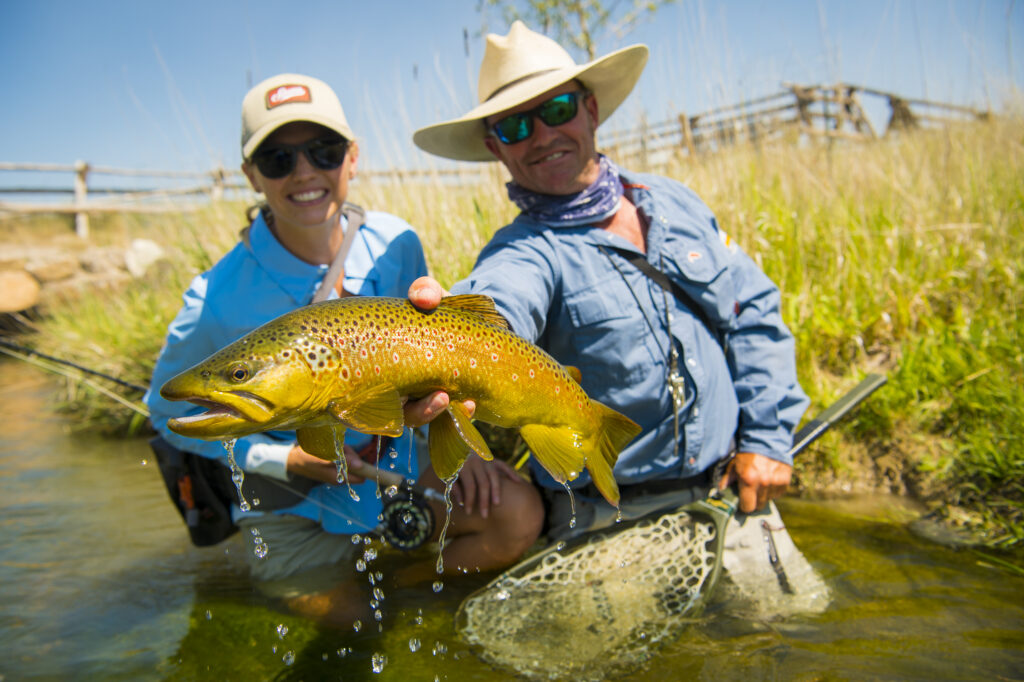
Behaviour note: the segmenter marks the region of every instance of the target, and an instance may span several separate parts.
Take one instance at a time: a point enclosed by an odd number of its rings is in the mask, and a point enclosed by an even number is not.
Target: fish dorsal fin
[[[582,380],[582,375],[580,371],[577,367],[569,365],[565,365],[564,368],[570,376],[577,384],[581,384]]]
[[[404,429],[404,416],[401,399],[396,390],[388,384],[378,384],[358,393],[351,393],[346,396],[332,399],[327,406],[327,411],[344,425],[364,433],[397,437],[402,436]]]
[[[442,298],[438,308],[445,307],[470,312],[479,316],[489,323],[507,329],[509,325],[506,319],[497,312],[492,297],[478,294],[465,294],[461,295],[453,295]]]
[[[472,425],[468,411],[462,402],[452,402],[447,409],[429,424],[429,451],[434,470],[440,480],[448,480],[459,472],[464,461],[470,453],[474,452],[485,460],[492,460],[493,456],[478,430]]]
[[[315,427],[304,427],[296,430],[298,443],[304,451],[326,460],[336,460],[343,447],[346,428],[340,424]]]

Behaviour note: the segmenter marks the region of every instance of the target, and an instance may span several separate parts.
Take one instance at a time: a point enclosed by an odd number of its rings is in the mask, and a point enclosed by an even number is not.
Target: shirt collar
[[[326,273],[329,265],[312,265],[298,258],[284,247],[273,234],[260,213],[256,218],[249,230],[249,240],[251,253],[259,265],[264,270],[268,277],[293,299],[298,306],[309,304],[318,285]]]

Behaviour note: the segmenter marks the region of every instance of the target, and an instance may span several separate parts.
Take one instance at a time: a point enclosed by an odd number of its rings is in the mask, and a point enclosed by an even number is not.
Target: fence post
[[[682,128],[683,138],[684,143],[688,151],[689,156],[692,158],[696,156],[696,150],[694,142],[692,127],[690,117],[684,113],[679,116],[679,120]]]
[[[77,235],[83,239],[88,239],[89,233],[89,219],[85,204],[87,200],[87,177],[89,170],[89,165],[83,161],[76,161],[74,166],[75,170],[74,189],[74,201],[76,210],[75,214],[75,230]]]
[[[211,193],[211,199],[214,201],[219,201],[223,198],[224,194],[226,175],[225,170],[221,167],[219,167],[212,172],[213,187]]]

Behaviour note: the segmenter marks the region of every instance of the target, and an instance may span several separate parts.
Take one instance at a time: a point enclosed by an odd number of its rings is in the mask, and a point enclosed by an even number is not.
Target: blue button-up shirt
[[[260,215],[249,230],[248,244],[240,242],[208,271],[196,277],[185,294],[183,307],[169,327],[167,339],[154,371],[151,388],[144,399],[150,409],[152,423],[165,439],[176,447],[228,463],[226,452],[221,442],[186,438],[167,429],[168,419],[203,411],[191,403],[165,401],[159,394],[159,388],[169,379],[266,322],[310,302],[329,266],[306,263],[281,246]],[[355,294],[405,297],[413,280],[428,273],[422,247],[412,227],[397,217],[385,213],[369,211],[345,260],[344,289]],[[344,486],[316,485],[299,505],[280,512],[298,515],[320,522],[326,530],[338,533],[361,532],[376,527],[382,503],[377,498],[374,480],[354,487],[361,500],[353,501]],[[287,454],[296,441],[294,431],[257,434],[239,439],[233,448],[236,462],[244,470],[287,480],[285,468]],[[409,432],[392,443],[396,456],[382,453],[380,464],[410,476],[418,471],[414,441]],[[349,430],[345,443],[359,450],[371,437]]]
[[[552,228],[521,214],[513,223],[497,232],[481,254],[470,276],[452,287],[452,292],[489,294],[514,331],[544,348],[563,364],[578,366],[588,395],[634,419],[644,430],[621,454],[614,469],[617,481],[626,484],[654,479],[688,477],[701,473],[727,455],[734,438],[738,451],[758,453],[790,464],[791,433],[809,403],[796,378],[793,338],[781,319],[779,290],[760,269],[719,227],[711,211],[691,190],[674,180],[650,175],[622,173],[632,200],[649,223],[646,258],[697,301],[716,330],[712,331],[684,303],[650,279],[610,247],[640,253],[630,242],[614,234],[592,226]],[[671,346],[678,352],[677,371],[684,389],[676,442],[676,416],[669,384]],[[558,486],[534,461],[534,471],[543,486]],[[582,486],[589,480],[585,475],[573,485]],[[719,331],[727,335],[724,352]]]

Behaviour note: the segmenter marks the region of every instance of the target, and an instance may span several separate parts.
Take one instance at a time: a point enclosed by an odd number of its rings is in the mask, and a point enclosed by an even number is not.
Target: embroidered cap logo
[[[265,100],[267,109],[269,110],[286,103],[301,102],[311,102],[311,95],[309,90],[306,86],[299,84],[286,84],[277,87],[267,92]]]

